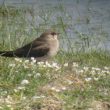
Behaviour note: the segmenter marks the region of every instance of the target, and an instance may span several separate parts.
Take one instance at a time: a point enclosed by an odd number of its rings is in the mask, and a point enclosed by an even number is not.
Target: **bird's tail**
[[[13,51],[0,51],[0,56],[10,57],[14,57],[15,56]]]

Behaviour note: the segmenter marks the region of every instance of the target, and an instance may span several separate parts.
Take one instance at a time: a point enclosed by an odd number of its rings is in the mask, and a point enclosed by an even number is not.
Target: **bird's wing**
[[[49,51],[49,46],[47,44],[43,44],[43,45],[32,48],[29,53],[29,56],[34,57],[42,57],[46,55],[47,55],[47,54]]]
[[[18,48],[20,49],[15,50],[15,52],[14,52],[16,56],[21,57],[42,57],[47,54],[49,50],[49,46],[45,43],[40,41],[36,41],[38,42],[33,42],[24,46],[25,47]]]
[[[44,44],[44,43],[45,42],[36,40],[32,42],[28,44],[27,44],[24,46],[18,49],[19,51],[19,49],[23,49],[24,51],[24,49],[27,50],[31,48],[38,47]]]

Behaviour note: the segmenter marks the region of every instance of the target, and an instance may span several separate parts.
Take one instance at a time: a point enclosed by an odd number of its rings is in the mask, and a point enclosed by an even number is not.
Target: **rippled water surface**
[[[33,7],[34,11],[36,12],[39,10],[44,9],[44,10],[48,8],[49,9],[50,9],[51,11],[52,7],[56,7],[56,9],[58,8],[61,4],[64,9],[65,12],[57,11],[53,14],[52,13],[51,20],[51,24],[56,20],[55,16],[62,16],[62,17],[66,24],[70,25],[69,26],[66,30],[67,33],[70,38],[74,38],[73,39],[78,37],[74,31],[72,30],[75,30],[83,35],[92,36],[90,37],[95,36],[98,38],[104,39],[101,43],[101,45],[99,41],[98,43],[99,47],[106,48],[108,51],[110,47],[110,10],[110,0],[5,0],[5,3],[7,5],[11,5],[23,7],[26,6]],[[36,24],[38,24],[43,21],[42,20],[38,18],[40,17],[36,15]],[[2,5],[4,1],[4,0],[0,0],[0,4]],[[92,43],[93,47],[94,45],[94,40]],[[68,18],[68,19],[65,18],[69,17]],[[70,15],[70,20],[69,18]]]

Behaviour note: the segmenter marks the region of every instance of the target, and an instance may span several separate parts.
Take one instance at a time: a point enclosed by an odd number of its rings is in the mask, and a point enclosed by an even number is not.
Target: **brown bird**
[[[59,42],[57,38],[58,37],[58,33],[57,33],[53,31],[47,31],[43,33],[43,35],[42,33],[40,37],[35,39],[35,40],[28,44],[22,47],[12,51],[0,51],[0,56],[11,57],[22,57],[26,58],[33,57],[37,60],[35,61],[40,61],[45,60],[51,57],[56,55],[59,49]]]

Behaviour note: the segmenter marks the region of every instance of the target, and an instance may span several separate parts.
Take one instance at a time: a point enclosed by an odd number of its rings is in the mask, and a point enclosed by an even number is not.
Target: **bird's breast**
[[[50,49],[49,50],[48,55],[51,56],[51,57],[56,55],[59,49],[59,41],[57,40],[52,41],[49,45],[50,45]]]

